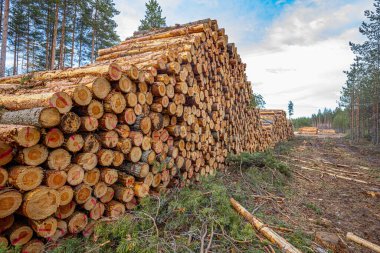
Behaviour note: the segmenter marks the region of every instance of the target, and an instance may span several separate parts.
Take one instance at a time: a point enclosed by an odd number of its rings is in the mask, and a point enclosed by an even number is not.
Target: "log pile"
[[[318,128],[316,127],[302,127],[298,129],[298,133],[300,134],[311,135],[317,135],[318,133]]]
[[[293,127],[290,120],[287,120],[286,113],[282,110],[261,109],[259,113],[260,113],[260,119],[262,127],[264,131],[262,138],[265,140],[265,146],[273,146],[277,143],[288,139],[293,137]]]
[[[42,248],[44,242],[57,240],[67,234],[82,234],[86,237],[90,236],[97,221],[104,216],[114,218],[120,217],[128,210],[135,208],[140,199],[154,192],[159,193],[170,187],[183,187],[223,168],[227,153],[252,152],[272,147],[275,142],[292,136],[288,123],[281,117],[275,121],[275,133],[269,134],[262,122],[259,110],[250,107],[252,91],[245,74],[246,65],[242,62],[234,44],[229,44],[227,35],[215,20],[203,20],[192,23],[139,34],[113,47],[100,50],[96,63],[83,67],[41,72],[2,78],[0,82],[0,241],[10,245],[21,245],[25,252]]]

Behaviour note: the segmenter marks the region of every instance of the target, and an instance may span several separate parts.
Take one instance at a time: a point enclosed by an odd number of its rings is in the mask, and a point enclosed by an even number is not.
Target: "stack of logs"
[[[274,146],[278,142],[284,141],[292,137],[293,137],[293,127],[290,120],[287,120],[286,113],[282,110],[260,109],[260,119],[262,127],[264,131],[262,138],[270,143],[270,146]]]
[[[204,20],[192,23],[139,34],[111,48],[100,50],[96,63],[81,67],[62,70],[38,72],[0,79],[0,207],[0,242],[13,245],[21,245],[26,253],[41,250],[46,241],[55,241],[67,234],[91,235],[95,224],[103,217],[119,218],[128,210],[135,208],[140,199],[150,194],[163,192],[168,187],[182,187],[224,168],[224,161],[229,152],[238,153],[244,151],[253,152],[271,147],[277,139],[265,139],[266,127],[262,128],[259,111],[250,107],[251,85],[246,79],[245,68],[234,44],[228,44],[224,29],[219,29],[216,20]],[[282,139],[289,137],[291,132],[281,134]],[[288,122],[276,120],[276,126]]]

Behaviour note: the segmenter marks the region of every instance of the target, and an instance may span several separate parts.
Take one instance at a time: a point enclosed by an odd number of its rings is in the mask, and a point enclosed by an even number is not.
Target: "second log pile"
[[[265,150],[281,140],[291,137],[292,133],[284,115],[276,111],[271,132],[261,118],[266,115],[249,106],[252,97],[251,84],[246,79],[245,68],[234,44],[229,44],[223,29],[219,29],[216,20],[204,20],[137,35],[111,48],[100,50],[96,63],[78,68],[39,72],[0,79],[0,188],[0,241],[14,245],[23,245],[25,251],[42,247],[46,240],[54,241],[68,233],[90,235],[97,220],[104,216],[117,218],[136,206],[140,199],[154,192],[160,193],[168,187],[182,187],[224,168],[224,161],[228,153],[251,152]],[[31,240],[34,235],[40,238]]]
[[[274,146],[277,143],[288,139],[293,136],[293,127],[290,121],[286,119],[286,113],[282,110],[261,109],[259,113],[260,113],[260,119],[262,127],[264,131],[263,137],[267,142],[271,143],[270,146]]]

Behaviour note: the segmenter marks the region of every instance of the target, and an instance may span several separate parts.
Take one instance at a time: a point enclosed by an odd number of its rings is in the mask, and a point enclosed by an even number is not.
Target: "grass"
[[[307,202],[308,203],[304,203],[305,206],[309,209],[315,212],[316,214],[321,215],[322,213],[322,211],[316,204]]]
[[[284,164],[276,159],[274,152],[265,152],[252,154],[244,153],[239,156],[230,155],[228,161],[231,167],[224,173],[218,173],[213,177],[203,178],[200,184],[196,184],[180,190],[175,188],[170,192],[159,197],[151,196],[142,200],[138,208],[121,219],[111,223],[103,222],[98,225],[95,232],[96,241],[77,237],[67,238],[61,241],[58,247],[50,251],[57,253],[66,252],[70,253],[93,252],[114,252],[118,253],[139,252],[147,253],[154,252],[178,252],[198,252],[209,247],[212,252],[264,252],[264,248],[271,243],[262,236],[259,238],[255,231],[230,205],[229,198],[233,197],[264,222],[274,226],[289,227],[287,223],[283,222],[271,214],[272,202],[260,202],[253,195],[265,195],[270,192],[278,196],[283,196],[287,183],[291,178],[290,169]],[[311,241],[308,237],[297,231],[283,235],[292,243],[306,253]],[[290,148],[288,144],[281,149],[286,151]]]

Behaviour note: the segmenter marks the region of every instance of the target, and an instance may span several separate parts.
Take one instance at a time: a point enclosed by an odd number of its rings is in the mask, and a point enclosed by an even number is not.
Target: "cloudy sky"
[[[349,40],[358,42],[362,40],[358,28],[364,19],[364,10],[372,8],[372,0],[158,0],[161,6],[168,25],[179,24],[206,18],[218,19],[219,27],[224,27],[229,37],[229,42],[235,43],[242,58],[247,64],[247,74],[249,79],[253,84],[253,92],[262,94],[267,104],[266,108],[274,108],[287,109],[288,100],[292,100],[295,105],[295,116],[307,116],[325,107],[335,108],[339,99],[340,88],[345,83],[345,76],[343,70],[348,69],[353,57],[348,44]],[[122,39],[131,35],[136,30],[145,12],[145,0],[115,0],[116,7],[121,13],[116,18],[118,25],[117,31]]]

